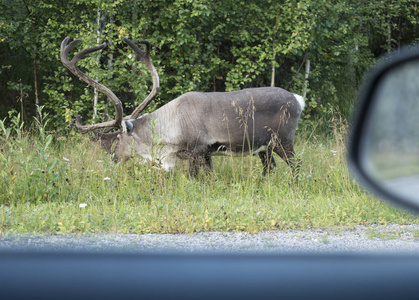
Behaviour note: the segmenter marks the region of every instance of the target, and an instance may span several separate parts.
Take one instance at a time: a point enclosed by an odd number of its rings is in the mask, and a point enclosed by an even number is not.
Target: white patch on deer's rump
[[[293,94],[296,99],[300,105],[302,110],[303,110],[305,106],[305,102],[303,97],[297,94]]]

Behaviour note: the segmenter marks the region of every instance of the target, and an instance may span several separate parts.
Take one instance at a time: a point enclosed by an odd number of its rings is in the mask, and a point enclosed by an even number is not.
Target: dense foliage
[[[151,110],[188,91],[226,91],[248,87],[275,85],[300,94],[307,93],[307,108],[303,119],[305,124],[312,125],[328,111],[337,109],[346,117],[350,112],[358,84],[366,69],[382,54],[419,41],[419,4],[417,0],[222,0],[31,0],[0,0],[0,119],[6,117],[11,110],[19,111],[26,121],[36,114],[35,104],[43,105],[49,112],[54,128],[63,129],[72,124],[75,115],[82,113],[86,117],[93,117],[93,89],[78,80],[63,67],[59,58],[59,46],[64,37],[80,38],[84,40],[79,49],[107,41],[108,47],[99,54],[94,54],[80,62],[80,66],[92,77],[105,84],[119,96],[128,112],[143,99],[150,89],[151,79],[146,68],[136,61],[130,49],[121,40],[122,36],[137,41],[148,39],[153,46],[152,58],[161,79],[161,92]],[[98,95],[98,110],[113,113],[104,95]],[[305,78],[308,59],[311,67],[307,82]]]

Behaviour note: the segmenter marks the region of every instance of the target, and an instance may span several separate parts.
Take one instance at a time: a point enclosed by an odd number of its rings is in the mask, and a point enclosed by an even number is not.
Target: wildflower
[[[83,208],[87,206],[87,204],[85,203],[80,203],[79,206],[79,208]]]
[[[335,157],[337,152],[336,150],[331,150],[331,152]]]
[[[332,169],[336,168],[333,166],[332,166],[328,166]]]
[[[97,162],[101,163],[102,161],[103,160],[98,160],[95,162]]]
[[[106,177],[104,178],[105,182],[106,180],[110,180],[112,178],[108,177]]]

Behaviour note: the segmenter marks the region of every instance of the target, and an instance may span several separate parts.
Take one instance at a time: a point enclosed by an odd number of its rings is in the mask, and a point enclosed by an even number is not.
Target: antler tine
[[[88,84],[107,95],[113,103],[116,111],[115,120],[105,122],[97,124],[89,125],[81,125],[82,119],[80,115],[76,119],[76,126],[80,132],[85,133],[92,130],[100,128],[111,127],[115,127],[122,128],[123,110],[121,101],[118,98],[112,91],[103,85],[92,79],[86,75],[77,67],[77,63],[80,59],[86,55],[86,54],[104,49],[106,47],[106,43],[93,47],[85,49],[79,52],[75,55],[71,61],[68,60],[68,55],[71,50],[77,45],[83,41],[81,39],[77,39],[68,44],[69,38],[68,36],[62,41],[60,53],[61,60],[64,66],[80,79],[84,81]]]
[[[130,116],[124,117],[127,119],[136,119],[140,113],[144,110],[155,97],[159,91],[159,77],[157,72],[151,60],[150,55],[150,49],[151,47],[149,41],[140,41],[141,44],[144,44],[146,49],[144,50],[139,47],[131,41],[123,37],[123,41],[129,45],[134,51],[143,61],[149,70],[151,74],[153,82],[153,87],[151,92],[146,98],[134,111]]]

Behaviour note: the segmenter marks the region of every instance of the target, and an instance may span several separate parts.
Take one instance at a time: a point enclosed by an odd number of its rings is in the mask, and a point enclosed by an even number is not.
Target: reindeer
[[[145,50],[127,39],[123,39],[146,65],[152,75],[153,89],[143,102],[128,116],[124,117],[122,103],[111,90],[84,74],[77,66],[77,62],[87,54],[104,49],[107,43],[79,51],[70,62],[67,54],[83,40],[78,39],[68,43],[71,38],[67,37],[61,42],[61,60],[65,67],[80,79],[107,95],[114,105],[116,113],[114,119],[97,124],[82,125],[82,116],[76,117],[76,126],[82,134],[93,130],[102,142],[102,146],[109,152],[113,141],[117,141],[113,154],[115,159],[124,161],[135,155],[151,160],[155,143],[154,135],[158,135],[161,148],[161,167],[165,170],[170,171],[179,159],[189,160],[189,170],[191,175],[196,175],[202,167],[208,170],[213,169],[211,156],[218,155],[242,154],[259,155],[263,165],[263,176],[275,169],[274,152],[283,159],[291,168],[294,175],[299,166],[299,162],[295,157],[293,141],[300,115],[305,105],[303,97],[280,88],[272,87],[251,88],[229,92],[187,92],[151,113],[140,114],[159,92],[159,77],[150,57],[150,42],[140,41],[145,46]],[[96,131],[102,128],[106,130],[117,129],[115,133],[100,134]]]

